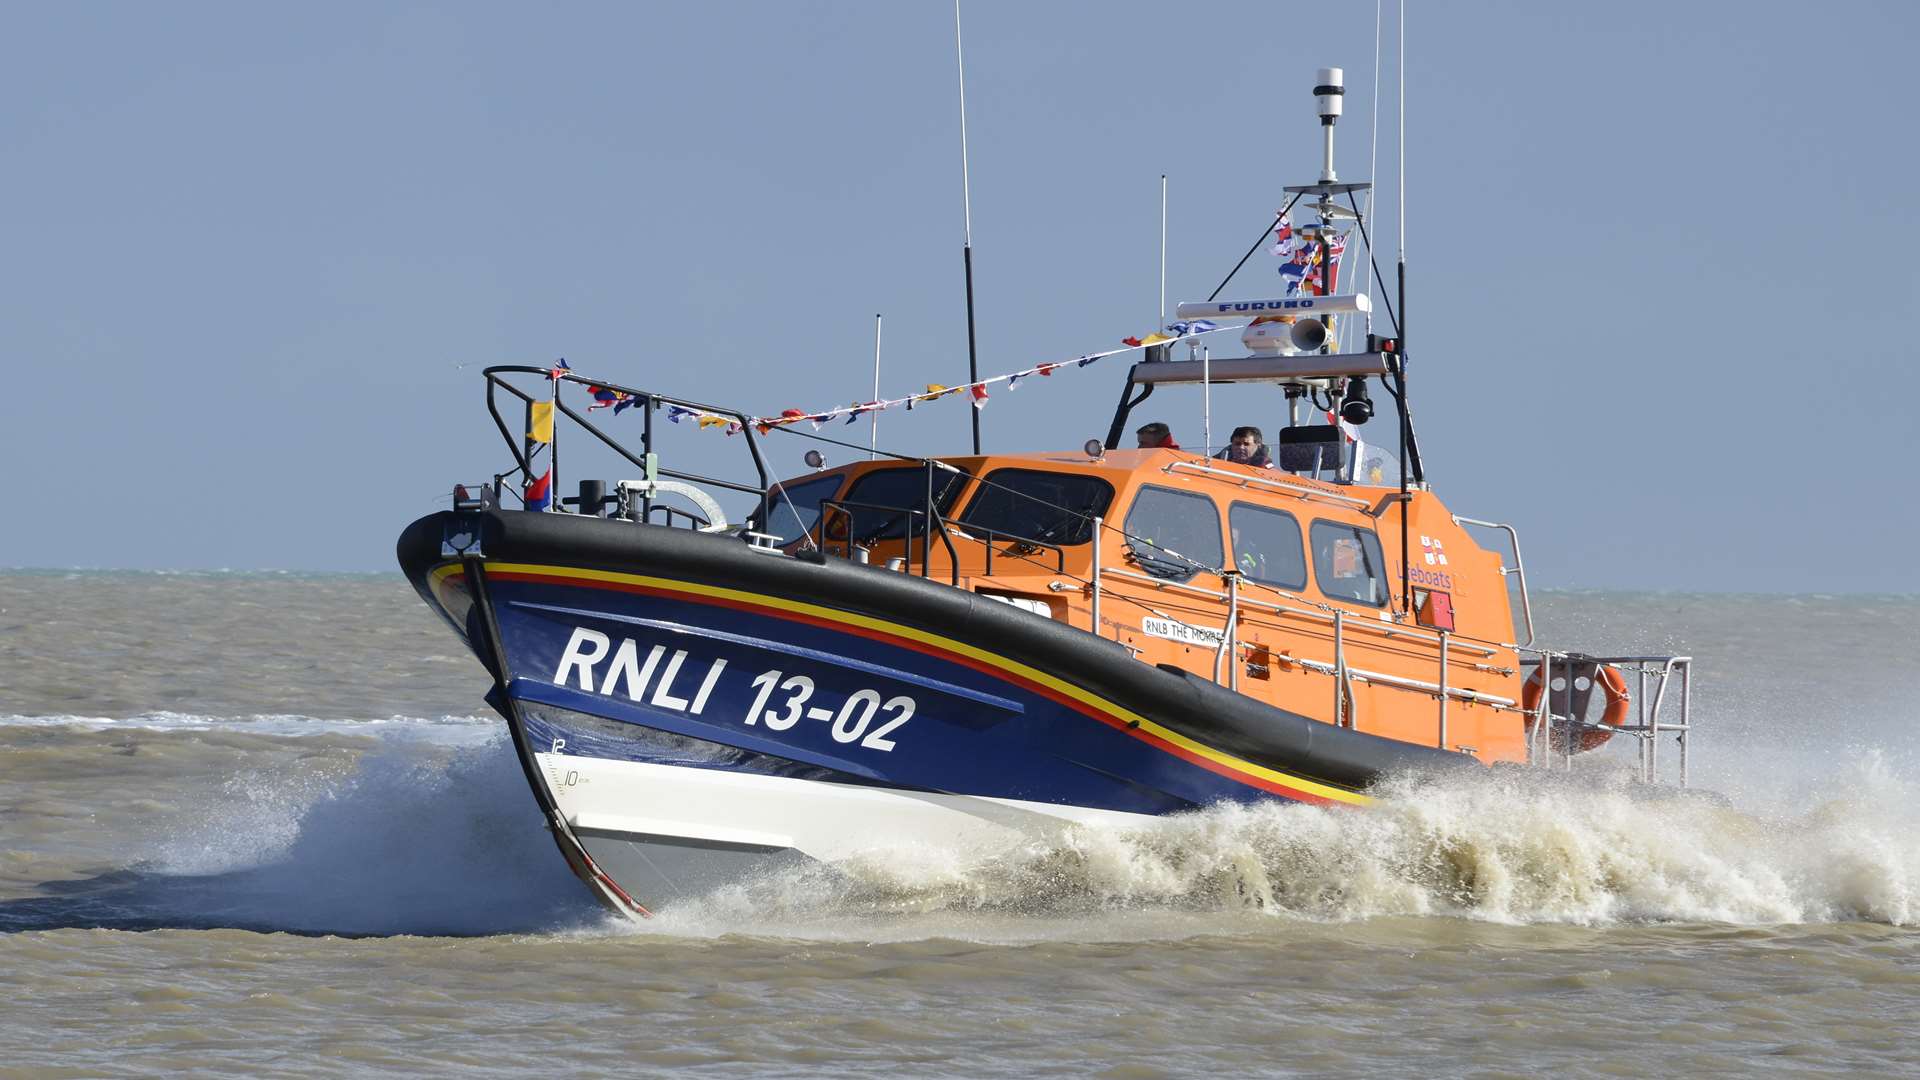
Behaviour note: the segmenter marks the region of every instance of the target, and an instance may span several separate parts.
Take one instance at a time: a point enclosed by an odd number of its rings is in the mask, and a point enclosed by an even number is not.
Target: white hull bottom
[[[1004,849],[1009,842],[1053,836],[1073,825],[1137,826],[1153,820],[1151,816],[1019,800],[937,794],[704,769],[541,753],[536,755],[541,774],[569,826],[600,868],[640,903],[651,908],[774,871],[813,862],[832,863],[870,853],[916,847],[957,854]]]

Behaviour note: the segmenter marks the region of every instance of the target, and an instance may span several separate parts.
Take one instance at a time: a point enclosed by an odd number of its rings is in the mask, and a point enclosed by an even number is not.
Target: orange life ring
[[[1631,698],[1623,675],[1617,668],[1603,663],[1589,666],[1574,666],[1571,670],[1574,679],[1589,675],[1605,696],[1605,706],[1600,722],[1604,727],[1582,727],[1574,751],[1584,752],[1598,748],[1611,738],[1612,732],[1604,729],[1623,727],[1631,710]],[[1542,669],[1538,666],[1523,686],[1522,707],[1529,714],[1528,725],[1530,732],[1535,724],[1533,716],[1538,708],[1542,691]],[[1565,665],[1556,665],[1556,671],[1565,670]],[[1554,749],[1564,750],[1564,742]]]

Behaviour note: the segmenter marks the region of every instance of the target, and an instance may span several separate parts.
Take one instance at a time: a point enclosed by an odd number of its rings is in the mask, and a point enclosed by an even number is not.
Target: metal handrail
[[[1229,688],[1238,690],[1239,656],[1237,625],[1239,615],[1238,572],[1229,570],[1222,575],[1228,586],[1226,593],[1228,604],[1227,618],[1215,654],[1213,681],[1217,684],[1221,682],[1223,664],[1230,650],[1236,659],[1229,674]]]
[[[518,398],[529,411],[536,399],[503,378],[511,374],[539,375],[543,378],[616,391],[633,397],[650,418],[651,412],[664,404],[730,418],[742,432],[760,484],[756,486],[658,467],[654,452],[652,426],[649,421],[642,435],[643,453],[638,457],[562,400],[553,398],[558,411],[572,420],[620,456],[642,470],[649,470],[648,459],[656,461],[653,469],[658,475],[758,495],[764,499],[771,483],[764,458],[755,438],[750,417],[741,412],[582,376],[569,371],[522,365],[498,365],[485,368],[488,409],[521,470],[531,476],[530,451],[510,430],[500,414],[494,392],[501,388]],[[552,485],[558,488],[557,445],[549,444],[554,466],[550,474]]]
[[[1259,608],[1283,614],[1297,615],[1332,622],[1334,611],[1345,611],[1331,606],[1319,606],[1313,601],[1295,596],[1254,581],[1247,581],[1247,585],[1268,590],[1311,606],[1298,608],[1242,596],[1238,599],[1241,605]],[[1228,597],[1226,592],[1186,583],[1164,580],[1147,575],[1111,568],[1102,568],[1103,573],[1165,588],[1177,589],[1223,600]],[[1438,644],[1439,637],[1396,624],[1377,624],[1360,619],[1355,625],[1367,627],[1367,632],[1390,639],[1404,638]],[[1478,643],[1476,639],[1469,639],[1470,644],[1463,646],[1456,640],[1454,647],[1469,649],[1488,659],[1498,655],[1498,650]]]
[[[1517,574],[1519,581],[1522,610],[1527,639],[1519,645],[1530,646],[1535,642],[1535,634],[1530,605],[1530,596],[1526,580],[1523,560],[1516,530],[1511,524],[1487,521],[1454,514],[1451,518],[1456,525],[1467,525],[1502,530],[1508,534],[1516,565],[1512,568],[1502,567],[1502,575]]]
[[[958,584],[958,555],[940,514],[926,509],[842,500],[830,499],[821,501],[821,514],[815,525],[821,534],[816,545],[820,550],[826,550],[826,530],[829,517],[836,513],[848,519],[848,532],[845,542],[845,552],[849,558],[855,545],[852,526],[854,509],[877,510],[905,515],[907,528],[902,542],[907,573],[912,573],[914,532],[913,523],[916,518],[931,517],[933,523],[923,529],[920,577],[930,577],[930,536],[937,530],[949,555],[951,584]]]
[[[1334,677],[1334,722],[1336,726],[1351,726],[1357,729],[1357,717],[1351,716],[1353,700],[1350,671],[1346,663],[1344,648],[1344,635],[1345,613],[1336,609],[1333,621]]]
[[[962,521],[955,523],[955,529],[963,540],[976,540],[984,546],[986,556],[984,573],[990,577],[993,573],[993,545],[1004,540],[1013,542],[1011,546],[1025,545],[1038,550],[1049,550],[1056,554],[1056,573],[1065,573],[1065,552],[1062,546]],[[1008,557],[1025,558],[1025,555],[1008,552]],[[985,539],[975,534],[985,534]]]
[[[1658,739],[1664,733],[1676,733],[1680,754],[1678,776],[1680,787],[1689,785],[1691,678],[1692,656],[1640,655],[1599,656],[1525,647],[1522,652],[1535,654],[1539,659],[1521,662],[1538,668],[1542,688],[1529,743],[1529,760],[1535,764],[1551,764],[1550,726],[1557,720],[1567,729],[1561,760],[1570,771],[1574,757],[1574,728],[1630,735],[1640,740],[1638,754],[1641,781],[1652,782],[1658,779]],[[1584,717],[1560,716],[1551,712],[1553,673],[1557,665],[1578,663],[1633,667],[1639,682],[1636,698],[1639,723],[1614,727],[1587,721]],[[1668,688],[1676,675],[1681,682],[1679,722],[1662,721]],[[1650,679],[1655,683],[1652,698],[1648,701],[1647,684]]]
[[[915,517],[926,515],[925,509],[920,507],[908,507],[843,499],[823,499],[820,503],[822,514],[815,527],[823,529],[821,539],[826,540],[822,523],[826,520],[829,511],[838,511],[848,518],[848,534],[845,541],[850,546],[854,543],[852,510],[878,511],[901,515],[906,519],[907,533],[904,538],[910,543],[912,538],[912,522]],[[895,539],[876,534],[869,538],[874,540]]]
[[[1366,682],[1438,696],[1441,688],[1435,683],[1403,676],[1397,676],[1349,666],[1345,670],[1350,677]],[[1526,712],[1512,699],[1459,687],[1449,687],[1446,694],[1447,698],[1470,704],[1482,705],[1502,711]],[[1337,674],[1339,667],[1335,663],[1293,656],[1284,660],[1326,675]]]
[[[1259,484],[1281,489],[1302,498],[1316,497],[1348,504],[1364,509],[1373,505],[1367,500],[1328,492],[1303,484],[1261,476],[1250,476],[1220,469],[1195,462],[1182,460],[1173,462],[1164,467],[1163,471],[1170,474],[1179,469],[1233,481],[1242,484]]]
[[[645,418],[640,456],[554,394],[556,412],[579,425],[608,448],[652,478],[661,476],[709,487],[737,491],[757,497],[763,510],[777,485],[772,481],[755,433],[755,417],[739,411],[577,374],[569,370],[521,365],[496,365],[484,369],[488,410],[514,457],[516,468],[496,477],[496,490],[501,479],[516,472],[531,478],[533,443],[516,436],[501,413],[496,393],[501,390],[518,398],[523,407],[522,432],[530,429],[531,409],[539,399],[506,380],[508,375],[534,375],[545,379],[618,392],[634,399]],[[706,415],[724,417],[743,435],[758,479],[758,485],[662,467],[654,450],[654,412],[662,406],[678,407]],[[933,534],[937,532],[955,565],[952,583],[958,585],[958,557],[943,516],[933,504],[930,490],[924,509],[916,512],[930,520],[922,538],[922,577],[927,575]],[[942,462],[881,451],[887,457],[925,466],[930,482],[935,468],[958,471]],[[553,487],[560,487],[557,438],[549,444],[549,474]],[[650,521],[654,509],[649,498],[638,520]],[[1064,552],[1059,552],[1059,562],[1064,568]],[[913,522],[909,518],[909,548]],[[875,507],[898,511],[899,507]]]
[[[646,512],[649,519],[654,512],[664,512],[668,527],[672,526],[673,519],[676,514],[687,518],[694,527],[703,527],[710,524],[706,519],[692,512],[674,506],[664,505],[649,508]]]
[[[1092,561],[1090,611],[1090,630],[1096,637],[1100,637],[1102,573],[1102,540],[1103,518],[1097,515],[1093,519],[1093,531],[1091,539],[1091,557]]]
[[[1161,579],[1148,575],[1112,568],[1104,568],[1103,572],[1107,575],[1144,582],[1162,588],[1176,589],[1197,593],[1214,598],[1224,599],[1225,594],[1219,591],[1175,581]]]

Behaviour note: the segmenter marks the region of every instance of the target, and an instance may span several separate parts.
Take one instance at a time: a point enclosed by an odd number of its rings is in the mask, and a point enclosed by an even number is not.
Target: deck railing
[[[1104,636],[1100,615],[1104,598],[1121,600],[1154,610],[1133,597],[1111,592],[1112,579],[1226,604],[1228,617],[1215,646],[1214,680],[1237,690],[1241,666],[1250,660],[1250,648],[1239,640],[1244,609],[1319,623],[1331,634],[1332,656],[1328,661],[1294,655],[1290,662],[1333,679],[1335,723],[1359,727],[1352,687],[1356,682],[1423,694],[1435,699],[1435,746],[1462,750],[1451,741],[1449,708],[1454,704],[1470,704],[1527,717],[1529,764],[1571,769],[1580,734],[1601,731],[1636,738],[1638,778],[1651,783],[1661,778],[1659,739],[1670,734],[1678,740],[1678,784],[1688,785],[1691,658],[1684,656],[1640,656],[1596,657],[1532,647],[1533,629],[1524,576],[1520,577],[1527,642],[1488,642],[1447,631],[1416,629],[1402,624],[1352,618],[1344,609],[1246,579],[1233,570],[1220,570],[1222,590],[1103,565],[1099,537],[1106,526],[1097,519],[1088,592],[1092,631]],[[1639,681],[1633,698],[1637,721],[1615,727],[1554,710],[1553,672],[1576,663],[1614,664]],[[1398,638],[1435,646],[1436,678],[1432,681],[1370,670],[1350,663],[1348,645],[1355,634],[1386,644]],[[1528,667],[1547,669],[1538,701],[1529,709],[1523,701],[1462,687],[1453,681],[1464,654],[1466,665],[1479,672],[1510,676]],[[1521,659],[1519,669],[1490,663],[1507,649]],[[1245,595],[1249,587],[1269,592],[1293,603],[1279,603]],[[1678,717],[1673,716],[1673,682],[1678,679]],[[1484,524],[1512,532],[1511,526],[1461,519],[1462,524]],[[1518,564],[1507,573],[1525,574]]]
[[[737,411],[576,375],[568,370],[516,365],[501,365],[484,368],[489,412],[515,460],[515,469],[494,476],[495,504],[503,504],[506,479],[517,475],[529,482],[533,480],[533,456],[538,443],[531,437],[534,405],[540,400],[507,380],[509,375],[537,375],[557,383],[572,383],[591,389],[604,389],[629,396],[642,414],[642,453],[637,455],[555,394],[549,399],[556,414],[567,418],[626,461],[640,469],[650,482],[661,476],[698,485],[757,495],[764,500],[770,484],[766,463],[754,434],[750,416]],[[758,483],[750,484],[663,467],[655,450],[655,416],[661,407],[677,407],[701,414],[723,417],[740,426]],[[556,429],[547,441],[549,490],[556,493],[562,482],[558,462],[561,442]],[[499,392],[518,399],[522,408],[521,434],[516,436],[500,413]],[[651,520],[653,495],[643,494],[640,521]]]

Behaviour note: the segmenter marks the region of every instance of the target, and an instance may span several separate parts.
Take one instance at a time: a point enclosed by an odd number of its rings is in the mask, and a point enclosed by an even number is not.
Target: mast
[[[1319,244],[1321,261],[1320,295],[1332,295],[1335,290],[1335,269],[1328,235],[1330,224],[1334,218],[1333,185],[1338,182],[1334,164],[1334,130],[1344,106],[1344,71],[1340,68],[1317,69],[1314,94],[1323,134],[1323,162],[1316,210],[1320,220]],[[1332,351],[1336,344],[1333,316],[1321,319],[1327,331],[1323,352]]]

